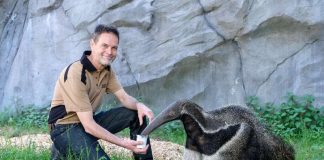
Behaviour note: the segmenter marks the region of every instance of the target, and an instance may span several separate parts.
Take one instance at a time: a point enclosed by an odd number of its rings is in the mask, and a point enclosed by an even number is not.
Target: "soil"
[[[19,137],[7,138],[0,136],[0,147],[2,146],[9,145],[13,145],[19,147],[23,147],[30,146],[31,144],[36,146],[36,149],[45,148],[51,149],[50,148],[50,147],[52,143],[48,134],[33,134],[31,135],[26,135]],[[151,138],[151,142],[153,153],[154,158],[158,160],[181,160],[182,158],[184,147],[180,145],[174,143],[156,140]],[[129,157],[133,156],[131,152],[121,147],[105,142],[100,140],[100,143],[107,153],[111,154],[125,155]]]

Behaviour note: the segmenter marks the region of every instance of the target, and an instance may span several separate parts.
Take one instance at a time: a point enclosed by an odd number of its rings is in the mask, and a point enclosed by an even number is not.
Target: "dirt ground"
[[[162,141],[151,139],[151,143],[153,151],[153,155],[155,159],[160,160],[180,160],[182,159],[183,151],[183,146],[174,143]],[[9,145],[9,144],[22,147],[31,145],[32,144],[36,146],[36,148],[47,148],[49,149],[51,145],[51,141],[49,135],[47,134],[33,134],[31,135],[26,135],[19,137],[8,138],[2,137],[0,135],[0,147],[5,145]],[[99,141],[107,153],[109,154],[113,153],[125,155],[131,157],[132,153],[129,151],[125,149],[109,143],[103,141]]]

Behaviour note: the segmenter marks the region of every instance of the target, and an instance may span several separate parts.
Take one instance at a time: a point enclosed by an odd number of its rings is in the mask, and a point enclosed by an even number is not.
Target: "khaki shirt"
[[[101,104],[102,98],[106,93],[114,93],[122,88],[113,71],[109,65],[103,70],[99,72],[92,64],[87,57],[91,52],[89,51],[85,51],[81,59],[71,64],[62,71],[56,83],[52,100],[51,107],[55,107],[61,105],[65,105],[67,115],[61,119],[58,119],[56,123],[60,124],[81,123],[77,116],[76,112],[83,112],[88,111],[95,112],[98,107]]]

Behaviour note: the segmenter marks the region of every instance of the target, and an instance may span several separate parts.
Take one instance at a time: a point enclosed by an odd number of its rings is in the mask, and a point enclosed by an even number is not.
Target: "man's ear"
[[[90,44],[91,47],[95,45],[95,43],[93,39],[91,37]]]

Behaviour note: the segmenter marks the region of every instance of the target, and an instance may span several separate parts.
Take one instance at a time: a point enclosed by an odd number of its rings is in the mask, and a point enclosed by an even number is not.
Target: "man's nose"
[[[112,47],[107,47],[106,49],[106,53],[110,55],[111,54],[113,54],[113,50]]]

